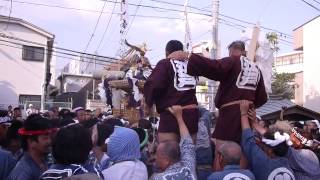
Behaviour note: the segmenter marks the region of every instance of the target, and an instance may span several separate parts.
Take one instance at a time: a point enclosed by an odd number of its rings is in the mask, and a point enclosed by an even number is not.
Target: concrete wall
[[[303,106],[303,98],[304,100],[303,91],[303,72],[300,72],[295,74],[295,97],[294,102],[299,105]]]
[[[293,45],[295,50],[302,50],[303,44],[303,30],[304,26],[302,26],[298,28],[293,31],[293,37],[294,35],[293,41]]]
[[[23,94],[28,95],[41,95],[42,91],[42,86],[44,82],[45,76],[46,49],[46,46],[41,46],[45,48],[45,54],[44,61],[40,62],[32,61],[28,61],[22,60],[22,45],[19,45],[6,42],[0,41],[0,104],[8,104],[17,105],[18,103],[19,95]],[[10,24],[7,29],[7,30],[3,32],[7,35],[43,44],[47,44],[47,37],[44,36],[36,32],[21,25],[15,24]],[[29,44],[24,42],[3,38],[1,36],[0,40],[14,41],[20,44],[28,45],[33,46],[37,46],[39,45]],[[7,24],[1,22],[0,25],[0,29],[3,30]],[[51,64],[54,69],[54,60]]]
[[[304,60],[304,79],[303,83],[304,99],[304,106],[320,113],[320,54],[319,52],[320,48],[319,44],[320,40],[320,16],[303,26],[303,38]]]

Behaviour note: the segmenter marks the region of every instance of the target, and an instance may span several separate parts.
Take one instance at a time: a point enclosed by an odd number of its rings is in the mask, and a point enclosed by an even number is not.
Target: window
[[[28,106],[30,104],[34,104],[32,105],[36,108],[40,108],[41,104],[41,95],[31,95],[21,94],[23,95],[19,95],[19,104],[21,107],[22,109],[25,104]]]
[[[30,61],[44,61],[44,48],[42,47],[26,46],[24,44],[23,48],[22,57],[23,60]]]

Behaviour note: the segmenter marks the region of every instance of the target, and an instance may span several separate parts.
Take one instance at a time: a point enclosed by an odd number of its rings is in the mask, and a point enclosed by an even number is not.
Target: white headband
[[[274,134],[274,140],[263,138],[262,137],[262,142],[263,142],[268,145],[274,147],[284,142],[286,142],[287,145],[290,146],[293,144],[290,139],[290,138],[289,134],[285,133],[284,132],[282,136],[279,131]]]

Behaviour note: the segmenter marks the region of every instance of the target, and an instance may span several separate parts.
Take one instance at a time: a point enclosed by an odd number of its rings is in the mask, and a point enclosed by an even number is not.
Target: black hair
[[[176,51],[184,50],[183,49],[183,45],[180,41],[176,40],[170,40],[167,44],[165,50],[167,55],[168,55]]]
[[[272,147],[273,146],[267,146],[270,147],[275,155],[279,157],[285,157],[289,149],[289,147],[286,142],[285,140],[284,142],[283,142],[276,146]],[[274,136],[275,132],[272,128],[268,130],[264,135],[265,138],[269,139],[274,140]],[[283,134],[283,132],[280,132],[280,134]]]
[[[7,134],[6,138],[7,136],[7,139],[20,139],[20,134],[19,136],[18,131],[23,125],[24,124],[20,121],[16,120],[12,120],[11,123],[10,127],[8,129]]]
[[[110,137],[110,136],[113,132],[114,130],[114,126],[111,125],[106,123],[99,123],[97,126],[98,136],[97,145],[100,146],[104,145],[105,144],[105,140]]]
[[[45,118],[38,114],[31,114],[31,116],[30,114],[24,122],[23,127],[23,128],[28,131],[32,130],[43,130],[52,128],[52,125],[49,119]],[[28,149],[28,144],[27,140],[30,139],[34,141],[38,141],[38,135],[34,135],[28,136],[22,136],[21,139],[21,145],[23,149],[23,150],[27,151]]]
[[[23,126],[22,122],[17,120],[12,120],[11,123],[10,127],[8,127],[7,134],[6,133],[6,138],[3,143],[3,145],[2,143],[3,148],[8,148],[8,147],[12,140],[19,140],[19,141],[21,140],[21,136],[18,134],[18,130]]]
[[[76,125],[72,125],[61,128],[58,132],[53,140],[52,148],[52,152],[53,156],[58,163],[66,165],[71,164],[82,164],[86,162],[88,158],[90,151],[92,148],[92,142],[90,134],[88,130],[79,124],[74,124]]]
[[[71,111],[68,109],[61,109],[59,112],[59,117],[63,119],[64,118],[66,118],[71,117],[72,119]]]
[[[112,118],[104,120],[104,123],[109,124],[113,126],[119,126],[124,127],[124,126],[120,119],[118,118]]]
[[[18,107],[16,107],[12,110],[14,111],[18,111],[17,110],[21,111],[22,110]]]
[[[238,41],[233,41],[228,47],[228,49],[232,48],[242,50],[240,51],[245,51],[245,43],[243,41],[237,40]]]
[[[79,123],[84,127],[87,128],[91,128],[92,127],[100,121],[96,118],[92,119]]]

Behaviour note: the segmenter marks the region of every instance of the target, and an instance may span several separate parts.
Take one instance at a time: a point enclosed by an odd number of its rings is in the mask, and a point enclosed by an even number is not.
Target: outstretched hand
[[[178,120],[182,119],[182,112],[183,110],[181,106],[179,105],[175,105],[168,108],[168,110],[172,113],[174,117]]]
[[[247,100],[241,100],[240,103],[240,111],[242,115],[244,114],[248,114],[250,103],[251,105],[251,102]]]
[[[170,59],[184,60],[188,60],[189,53],[182,51],[176,51],[172,53],[167,57]]]

